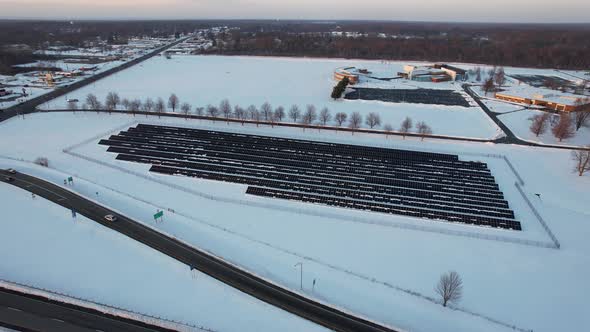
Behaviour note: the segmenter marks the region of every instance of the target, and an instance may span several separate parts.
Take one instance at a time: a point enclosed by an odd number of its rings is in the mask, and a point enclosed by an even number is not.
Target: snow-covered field
[[[282,105],[288,109],[293,103],[304,109],[307,104],[314,104],[318,110],[328,106],[333,115],[337,112],[360,112],[363,116],[373,111],[381,115],[382,125],[390,124],[396,129],[407,115],[415,121],[426,121],[432,128],[435,134],[491,139],[501,136],[502,132],[485,114],[479,107],[470,107],[395,103],[387,103],[376,101],[334,100],[329,97],[334,85],[333,72],[336,68],[349,65],[367,68],[380,77],[393,77],[402,69],[404,62],[389,62],[333,59],[203,56],[175,56],[169,60],[164,57],[155,57],[137,66],[116,74],[69,94],[67,98],[76,98],[83,101],[88,93],[94,93],[102,102],[110,91],[118,92],[121,97],[131,99],[162,98],[166,100],[171,93],[175,93],[181,102],[188,102],[194,107],[219,104],[226,97],[232,103],[247,107],[252,104],[258,107],[266,101],[275,107]],[[453,89],[462,92],[460,84],[446,83],[442,84],[393,81],[389,84],[375,80],[358,85],[364,87],[412,88],[420,87],[427,88]],[[41,107],[54,109],[59,108],[66,109],[66,98],[61,98]]]
[[[33,161],[38,156],[47,156],[54,170],[25,166],[29,172],[59,184],[68,175],[75,176],[74,190],[104,203],[152,226],[211,252],[277,283],[295,290],[299,290],[299,271],[295,264],[302,261],[304,268],[303,293],[307,295],[386,324],[413,331],[511,331],[506,325],[537,331],[578,331],[590,329],[590,319],[584,310],[589,289],[586,280],[590,272],[589,244],[585,236],[590,230],[588,211],[590,176],[578,177],[570,171],[573,167],[568,151],[504,145],[415,140],[311,131],[283,128],[254,127],[180,119],[164,119],[102,114],[41,113],[0,123],[0,156]],[[361,144],[458,153],[465,159],[478,159],[487,162],[523,226],[523,232],[497,230],[303,204],[246,197],[243,186],[150,174],[145,166],[117,161],[97,143],[100,138],[140,121],[229,130]],[[524,190],[561,242],[561,250],[514,243],[525,240],[549,242],[548,237],[514,188],[515,176],[502,160],[481,154],[507,155],[526,182]],[[484,318],[458,310],[446,309],[431,300],[435,297],[434,286],[440,274],[449,270],[457,270],[464,279],[464,297],[457,307],[488,317]],[[164,223],[153,224],[151,215],[158,207],[166,210]],[[0,158],[1,167],[25,168],[22,163]],[[86,160],[61,151],[74,144],[72,152],[95,161]],[[499,237],[499,241],[479,239],[478,235]],[[10,271],[21,276],[26,273],[17,268]],[[105,301],[114,294],[102,292]],[[55,279],[53,287],[65,287]],[[165,308],[154,305],[152,313]],[[459,231],[461,235],[444,234]],[[223,202],[215,197],[227,197]]]
[[[537,114],[542,114],[542,111],[530,110],[523,110],[513,113],[500,115],[499,119],[510,128],[511,131],[518,137],[524,140],[542,144],[549,144],[571,146],[586,146],[590,145],[590,128],[586,126],[581,128],[575,132],[575,136],[571,138],[565,139],[560,142],[552,133],[549,125],[545,133],[537,137],[530,130],[531,121],[529,119]]]
[[[216,331],[324,331],[324,329],[242,293],[198,272],[191,272],[187,266],[80,215],[73,219],[69,210],[40,197],[32,198],[30,192],[5,184],[0,184],[0,199],[3,203],[4,218],[0,222],[0,278],[54,291],[87,300],[202,327]]]

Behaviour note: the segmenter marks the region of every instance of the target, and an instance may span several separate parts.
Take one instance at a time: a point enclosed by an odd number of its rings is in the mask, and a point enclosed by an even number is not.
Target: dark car
[[[5,181],[8,182],[13,182],[15,179],[13,177],[7,176],[6,178],[5,176]]]

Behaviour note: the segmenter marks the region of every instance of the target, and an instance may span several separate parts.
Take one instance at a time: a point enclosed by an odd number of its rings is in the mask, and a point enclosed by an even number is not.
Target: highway
[[[374,323],[316,302],[250,274],[207,253],[177,241],[123,215],[117,213],[69,191],[59,186],[35,177],[21,173],[11,174],[4,170],[0,170],[0,176],[3,182],[11,184],[45,198],[68,209],[72,209],[86,217],[159,251],[187,265],[187,269],[193,267],[206,274],[226,284],[272,305],[326,327],[335,331],[350,332],[393,332],[394,330]],[[117,222],[108,222],[103,217],[108,214],[117,215]],[[9,182],[5,180],[5,176],[11,176],[14,180]]]
[[[120,331],[137,332],[172,331],[123,318],[112,316],[90,309],[54,301],[41,297],[0,288],[0,326],[22,331],[57,332]]]

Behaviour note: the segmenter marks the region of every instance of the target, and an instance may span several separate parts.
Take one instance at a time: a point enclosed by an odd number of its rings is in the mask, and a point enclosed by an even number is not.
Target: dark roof
[[[444,68],[455,71],[458,74],[466,74],[467,71],[463,69],[457,67],[444,64],[440,66],[442,67],[440,68]]]

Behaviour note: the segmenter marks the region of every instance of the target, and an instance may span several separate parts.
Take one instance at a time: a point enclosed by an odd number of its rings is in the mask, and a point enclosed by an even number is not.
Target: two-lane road
[[[61,187],[38,178],[20,173],[10,175],[7,171],[1,170],[0,175],[4,182],[5,176],[10,176],[15,179],[9,183],[45,198],[67,208],[72,209],[86,217],[159,251],[187,265],[187,269],[193,267],[214,278],[247,294],[306,319],[336,331],[357,332],[393,332],[394,330],[327,306],[278,286],[232,265],[216,257],[171,238],[125,216],[115,212]],[[115,223],[104,220],[106,214],[116,215],[118,219]]]
[[[0,288],[0,326],[16,329],[20,331],[59,332],[121,331],[136,332],[172,332],[172,330],[157,327],[119,317],[109,315],[90,309],[50,300],[40,297]]]

